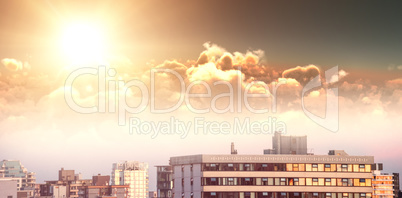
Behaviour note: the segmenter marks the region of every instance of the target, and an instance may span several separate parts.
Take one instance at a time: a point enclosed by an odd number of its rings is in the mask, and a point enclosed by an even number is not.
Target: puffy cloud
[[[7,58],[5,58],[1,60],[2,63],[8,70],[13,71],[18,71],[23,69],[24,68],[24,64],[20,61],[15,59]],[[29,67],[30,69],[30,66],[26,66]]]
[[[285,78],[292,78],[296,80],[302,85],[304,86],[306,84],[314,78],[320,75],[320,71],[319,68],[313,65],[308,65],[310,66],[303,67],[297,66],[297,67],[286,70],[282,73],[282,77]]]

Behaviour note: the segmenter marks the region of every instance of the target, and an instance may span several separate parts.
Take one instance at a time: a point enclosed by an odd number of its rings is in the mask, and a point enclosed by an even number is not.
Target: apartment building
[[[212,155],[196,155],[173,157],[170,158],[170,164],[173,169],[173,197],[178,198],[372,198],[372,177],[371,166],[374,162],[374,156],[350,156],[343,152],[332,151],[327,155]]]
[[[34,172],[30,172],[23,166],[19,160],[4,160],[0,162],[0,176],[5,178],[9,178],[14,180],[17,181],[17,189],[18,191],[27,190],[32,190],[32,194],[35,187],[36,180]]]
[[[102,185],[100,186],[87,186],[82,189],[81,197],[86,198],[99,198],[103,197],[112,198],[126,198],[128,197],[128,193],[129,185],[117,185],[119,186],[111,185]]]
[[[127,161],[120,163],[114,163],[112,168],[111,185],[129,185],[128,193],[128,197],[133,198],[148,198],[149,194],[148,189],[148,164],[143,162],[133,161]]]
[[[170,198],[172,197],[173,177],[173,171],[171,166],[156,166],[157,170],[157,196],[160,198]]]
[[[394,191],[394,175],[385,173],[381,173],[381,172],[377,170],[373,172],[373,182],[372,180],[373,186],[373,198],[392,198],[395,196]]]

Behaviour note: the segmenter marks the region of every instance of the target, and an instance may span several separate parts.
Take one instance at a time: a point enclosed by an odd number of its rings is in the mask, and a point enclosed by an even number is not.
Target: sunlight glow
[[[103,61],[107,47],[104,33],[102,29],[92,24],[78,23],[69,26],[64,30],[62,40],[62,44],[63,52],[67,57],[71,64],[75,66],[81,66],[90,63],[98,63]]]

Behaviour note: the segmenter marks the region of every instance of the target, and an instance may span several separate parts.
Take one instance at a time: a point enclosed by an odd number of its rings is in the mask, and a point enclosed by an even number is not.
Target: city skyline
[[[235,141],[239,154],[262,154],[264,149],[271,148],[271,137],[275,131],[282,131],[287,135],[308,137],[308,148],[316,154],[325,154],[330,150],[344,150],[350,154],[375,156],[375,162],[384,164],[386,172],[402,172],[401,120],[402,104],[402,15],[400,2],[353,1],[321,2],[228,1],[213,2],[147,1],[98,2],[60,1],[43,1],[30,2],[13,1],[0,3],[0,159],[18,159],[31,171],[36,173],[37,182],[56,179],[58,170],[62,167],[84,173],[84,179],[99,173],[109,175],[114,162],[132,160],[149,163],[150,191],[155,185],[156,165],[167,165],[169,157],[196,154],[228,154],[230,143]]]

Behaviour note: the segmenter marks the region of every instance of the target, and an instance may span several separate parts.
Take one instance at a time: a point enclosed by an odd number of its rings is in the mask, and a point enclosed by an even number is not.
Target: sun
[[[104,32],[100,27],[94,24],[86,23],[74,23],[66,26],[63,32],[62,41],[62,46],[63,52],[66,57],[71,64],[75,66],[80,66],[93,63],[98,63],[104,60],[107,47],[106,44],[107,44]]]

